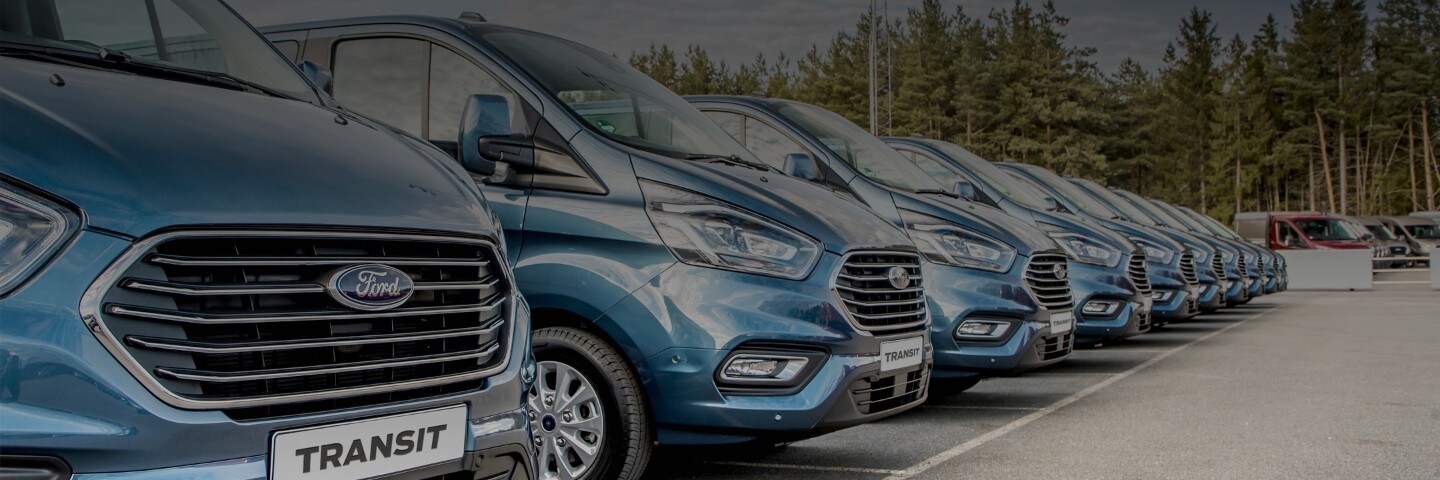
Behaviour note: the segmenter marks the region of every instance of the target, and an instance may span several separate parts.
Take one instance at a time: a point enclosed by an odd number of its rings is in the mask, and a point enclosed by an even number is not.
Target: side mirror
[[[801,153],[793,153],[787,155],[784,159],[783,169],[785,174],[793,177],[812,182],[818,182],[824,179],[818,163],[814,158],[807,154]]]
[[[509,106],[504,96],[476,94],[467,99],[461,118],[459,149],[462,166],[472,173],[489,176],[497,174],[497,163],[503,162],[509,167],[533,167],[535,152],[531,139],[525,135],[515,135],[511,133]],[[503,173],[508,174],[510,168],[498,169]],[[503,181],[507,175],[497,180]]]
[[[969,201],[976,201],[977,197],[977,193],[973,184],[964,180],[958,180],[953,186],[953,193]]]
[[[1373,241],[1377,238],[1372,234],[1367,233],[1362,235],[1362,240],[1367,241]]]
[[[1044,199],[1048,211],[1056,212],[1060,212],[1064,211],[1063,206],[1053,197],[1046,196]]]
[[[327,68],[312,61],[306,60],[299,65],[303,73],[312,83],[318,87],[328,95],[333,95],[334,84],[333,73]]]

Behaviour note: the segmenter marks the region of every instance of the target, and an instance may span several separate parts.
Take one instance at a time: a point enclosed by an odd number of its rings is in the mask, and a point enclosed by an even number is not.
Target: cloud
[[[793,0],[716,2],[712,0],[634,0],[602,2],[582,0],[536,0],[514,1],[480,0],[230,0],[233,7],[257,25],[360,16],[396,14],[418,14],[454,17],[465,11],[479,11],[491,21],[549,33],[625,57],[652,44],[667,44],[678,49],[694,43],[729,64],[748,63],[761,52],[772,59],[780,52],[793,59],[802,56],[813,45],[825,46],[838,32],[851,30],[870,4],[865,0]],[[1113,70],[1125,57],[1133,57],[1151,70],[1160,66],[1165,45],[1176,37],[1180,22],[1194,4],[1161,0],[1056,0],[1058,13],[1072,18],[1065,30],[1072,45],[1098,48],[1095,59],[1105,70]],[[1288,0],[1209,0],[1202,7],[1211,11],[1218,25],[1217,35],[1224,40],[1238,33],[1248,41],[1268,14],[1275,14],[1284,29],[1290,24]],[[941,0],[948,12],[961,5],[969,16],[984,17],[993,9],[1011,7],[1013,0]],[[888,7],[891,18],[901,18],[907,9],[919,7],[920,0],[890,0]]]

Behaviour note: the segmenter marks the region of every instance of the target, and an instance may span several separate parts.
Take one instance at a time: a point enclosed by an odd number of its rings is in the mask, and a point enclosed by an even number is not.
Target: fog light
[[[1152,294],[1152,298],[1155,302],[1162,303],[1170,301],[1175,295],[1175,291],[1165,290],[1167,291],[1154,291]]]
[[[1113,315],[1120,309],[1121,302],[1109,300],[1093,300],[1084,304],[1082,308],[1082,313],[1089,315],[1093,315],[1108,316]]]
[[[988,320],[966,320],[957,327],[954,333],[955,337],[962,339],[977,340],[992,340],[1003,336],[1008,332],[1011,322]]]
[[[792,379],[802,371],[808,362],[806,358],[796,357],[743,354],[731,358],[722,371],[722,377],[729,380],[764,380],[787,381]]]

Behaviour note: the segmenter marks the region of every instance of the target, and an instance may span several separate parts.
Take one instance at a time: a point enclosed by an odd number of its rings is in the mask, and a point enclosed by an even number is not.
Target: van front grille
[[[865,377],[853,382],[850,387],[852,400],[861,414],[877,414],[916,403],[924,396],[929,383],[930,366],[923,365],[912,370],[889,374],[885,377],[875,378]]]
[[[1074,307],[1072,293],[1068,278],[1068,270],[1066,256],[1055,254],[1036,254],[1031,257],[1026,269],[1024,277],[1038,303],[1050,310],[1068,310]]]
[[[507,358],[511,287],[493,247],[487,242],[458,238],[405,235],[249,231],[169,234],[143,242],[97,286],[103,295],[93,308],[112,346],[124,350],[117,357],[134,360],[131,370],[170,404],[187,409],[221,409],[239,420],[307,413],[450,394],[480,388],[484,378],[503,368]],[[365,265],[390,267],[410,277],[415,293],[391,309],[364,310],[370,306],[346,306],[332,294],[329,278],[343,269]]]
[[[1146,268],[1146,255],[1142,252],[1135,252],[1130,258],[1127,268],[1127,272],[1130,278],[1140,293],[1147,296],[1151,294],[1152,290],[1148,278],[1148,274]]]
[[[1053,360],[1070,354],[1073,348],[1074,335],[1072,331],[1061,335],[1044,337],[1040,338],[1035,347],[1039,358],[1043,361]]]
[[[1217,280],[1224,280],[1226,277],[1224,269],[1224,263],[1223,256],[1218,250],[1212,257],[1211,266],[1213,273]]]
[[[1192,252],[1185,251],[1181,254],[1179,266],[1182,276],[1186,284],[1191,286],[1199,284],[1198,279],[1195,261]]]
[[[846,256],[835,280],[835,289],[849,316],[860,329],[888,334],[923,330],[928,317],[919,257],[914,254],[899,252],[856,252]],[[898,286],[891,281],[891,271],[898,273],[903,271],[908,278]]]

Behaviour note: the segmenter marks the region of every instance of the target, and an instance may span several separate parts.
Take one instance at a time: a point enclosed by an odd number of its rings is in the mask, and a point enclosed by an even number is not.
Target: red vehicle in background
[[[1372,236],[1357,229],[1353,223],[1339,216],[1321,212],[1250,212],[1236,214],[1237,232],[1251,242],[1276,250],[1321,249],[1376,249]]]

